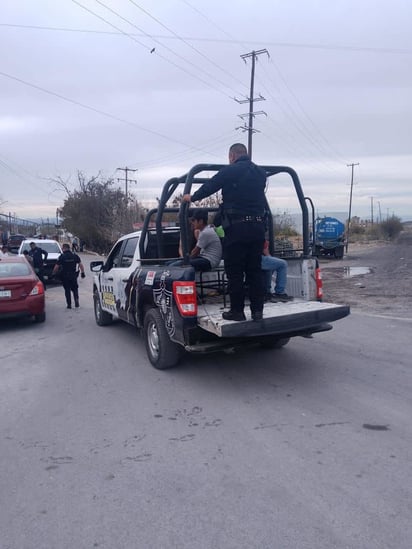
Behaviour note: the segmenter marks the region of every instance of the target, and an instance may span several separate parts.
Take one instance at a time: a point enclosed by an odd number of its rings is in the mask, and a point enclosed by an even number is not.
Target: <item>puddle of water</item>
[[[346,278],[356,276],[369,274],[372,270],[368,267],[344,267],[344,272],[343,276]]]

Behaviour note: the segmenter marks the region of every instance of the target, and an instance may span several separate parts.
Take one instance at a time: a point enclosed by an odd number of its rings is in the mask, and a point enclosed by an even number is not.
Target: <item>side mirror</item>
[[[90,264],[90,270],[95,273],[97,273],[101,271],[103,267],[103,261],[92,261]]]

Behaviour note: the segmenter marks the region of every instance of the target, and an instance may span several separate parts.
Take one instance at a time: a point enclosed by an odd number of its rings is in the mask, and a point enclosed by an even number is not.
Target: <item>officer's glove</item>
[[[86,276],[84,272],[81,273],[81,278],[85,278]]]

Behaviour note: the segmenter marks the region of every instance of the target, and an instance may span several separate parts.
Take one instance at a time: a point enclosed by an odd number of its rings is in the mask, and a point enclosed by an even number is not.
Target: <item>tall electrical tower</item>
[[[251,159],[252,157],[252,135],[259,130],[253,129],[253,120],[256,115],[267,114],[263,111],[254,111],[254,102],[265,100],[265,99],[260,93],[258,97],[254,97],[254,89],[255,67],[257,57],[262,54],[266,54],[269,57],[268,49],[260,49],[262,50],[253,51],[240,56],[246,64],[248,58],[252,58],[251,74],[250,91],[249,98],[242,100],[235,99],[239,104],[249,103],[249,112],[245,114],[239,115],[241,119],[248,118],[248,125],[245,124],[237,128],[248,132],[248,154]]]
[[[125,173],[125,177],[123,178],[119,178],[116,180],[120,181],[124,181],[125,183],[125,197],[126,205],[128,202],[128,183],[134,182],[134,183],[138,182],[134,179],[129,179],[128,177],[128,173],[131,172],[135,172],[139,170],[135,169],[131,169],[127,167],[123,168],[117,168],[118,171],[124,171]]]

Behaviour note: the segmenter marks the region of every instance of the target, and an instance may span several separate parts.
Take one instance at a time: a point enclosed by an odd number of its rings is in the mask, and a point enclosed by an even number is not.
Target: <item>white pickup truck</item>
[[[142,230],[123,236],[114,246],[105,261],[93,261],[90,268],[94,274],[93,292],[96,323],[101,326],[109,324],[116,319],[132,324],[142,331],[149,360],[157,369],[166,369],[176,365],[184,352],[201,353],[241,347],[252,343],[274,348],[282,347],[294,336],[308,337],[314,333],[332,329],[330,323],[349,315],[349,306],[322,302],[322,279],[317,258],[312,255],[309,239],[308,209],[297,175],[290,167],[263,166],[269,178],[279,173],[287,173],[291,176],[302,210],[303,250],[295,250],[286,258],[288,265],[287,293],[295,299],[286,303],[265,303],[263,320],[255,322],[245,309],[246,321],[236,322],[222,319],[222,311],[229,308],[226,279],[223,265],[206,273],[195,272],[188,263],[180,267],[168,266],[168,261],[178,257],[179,240],[182,242],[184,258],[188,257],[188,219],[190,212],[187,204],[182,204],[180,208],[168,208],[167,204],[179,184],[184,184],[184,193],[190,193],[191,185],[204,183],[205,178],[197,175],[203,172],[214,172],[223,167],[219,165],[199,164],[181,178],[173,178],[166,183],[158,207],[147,214]],[[273,254],[273,220],[269,215],[268,226],[271,253]],[[174,225],[170,220],[174,215],[176,220]],[[212,213],[217,208],[208,208]],[[164,222],[168,218],[167,228]]]

